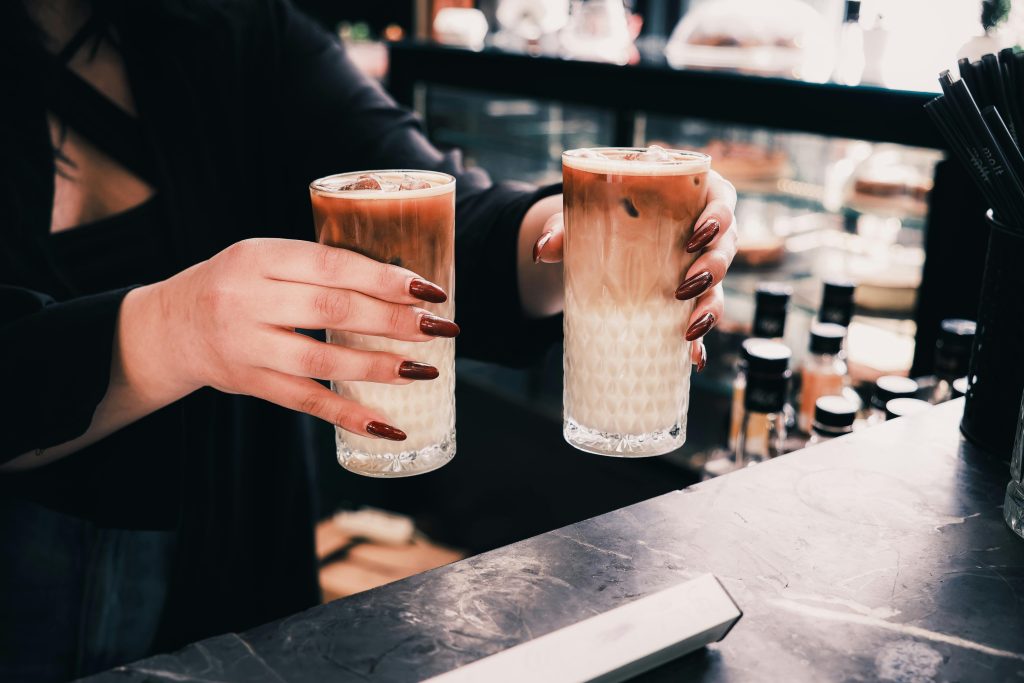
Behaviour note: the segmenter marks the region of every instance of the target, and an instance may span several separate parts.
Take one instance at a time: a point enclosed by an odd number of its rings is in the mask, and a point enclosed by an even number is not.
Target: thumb
[[[563,255],[564,231],[563,215],[561,211],[550,216],[545,223],[541,234],[534,246],[533,253],[534,262],[554,263],[562,261]]]

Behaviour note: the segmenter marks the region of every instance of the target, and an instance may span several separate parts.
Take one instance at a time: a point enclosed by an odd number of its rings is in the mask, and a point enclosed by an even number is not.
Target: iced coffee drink
[[[449,295],[446,303],[421,303],[416,305],[447,319],[454,319],[454,215],[455,179],[446,174],[424,171],[398,170],[340,174],[316,180],[310,187],[316,235],[319,243],[351,250],[385,263],[399,265],[442,287]],[[337,330],[327,330],[327,341],[352,348],[388,352],[435,366],[440,372],[438,379],[395,385],[364,381],[332,381],[334,391],[376,411],[408,435],[403,442],[361,436],[336,427],[337,456],[342,467],[362,475],[377,477],[401,477],[429,472],[447,463],[455,454],[454,369],[454,339],[438,338],[425,342],[401,341]]]
[[[694,303],[678,301],[673,294],[697,255],[686,253],[685,246],[706,203],[709,156],[653,147],[646,149],[602,148],[574,150],[563,153],[565,244],[564,438],[583,451],[613,456],[636,457],[664,454],[680,447],[685,441],[691,365],[690,344],[683,338]]]

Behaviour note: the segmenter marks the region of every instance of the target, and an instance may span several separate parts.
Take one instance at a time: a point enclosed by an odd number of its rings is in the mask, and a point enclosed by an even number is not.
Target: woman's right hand
[[[132,328],[120,332],[122,361],[126,373],[148,373],[180,397],[206,385],[225,392],[250,395],[312,415],[358,434],[401,440],[406,436],[372,410],[334,393],[313,379],[372,381],[399,384],[438,377],[436,368],[396,354],[359,350],[317,341],[295,329],[333,329],[410,341],[428,341],[436,337],[454,337],[460,332],[456,324],[416,306],[423,301],[441,303],[448,297],[441,288],[400,267],[384,264],[350,251],[309,242],[279,239],[253,239],[240,242],[163,282],[129,292],[122,309],[122,322]]]

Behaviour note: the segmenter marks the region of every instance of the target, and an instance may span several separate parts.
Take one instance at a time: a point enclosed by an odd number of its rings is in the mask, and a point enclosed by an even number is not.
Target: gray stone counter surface
[[[957,430],[963,403],[959,400],[748,469],[551,532],[237,634],[222,635],[89,678],[93,682],[144,681],[414,681],[446,671],[708,571],[717,575],[746,614],[725,640],[646,675],[647,680],[800,681],[1024,681],[1024,543],[1005,526],[1000,513],[1009,467],[964,443]]]

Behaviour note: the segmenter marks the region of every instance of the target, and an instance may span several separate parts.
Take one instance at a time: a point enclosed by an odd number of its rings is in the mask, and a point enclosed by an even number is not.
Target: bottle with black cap
[[[888,401],[897,398],[913,398],[920,388],[916,381],[907,377],[892,375],[885,375],[878,378],[875,383],[875,388],[870,400],[870,407],[867,419],[868,424],[876,424],[886,421],[885,407]]]
[[[755,294],[755,308],[751,331],[752,338],[762,338],[781,342],[784,335],[788,305],[792,292],[791,287],[782,283],[772,282],[763,282],[758,284]],[[728,441],[728,446],[731,450],[735,449],[743,408],[743,400],[746,384],[746,369],[742,356],[736,364],[736,372],[733,382],[732,408]]]
[[[790,379],[792,374],[789,368],[791,352],[784,344],[763,339],[754,338],[744,341],[742,354],[746,365],[747,382],[734,460],[736,466],[741,467],[773,458],[783,453],[786,434],[786,410]]]
[[[934,405],[954,398],[953,382],[967,374],[977,324],[973,321],[961,319],[947,319],[942,321],[935,349],[935,369],[936,383],[929,400]]]
[[[822,301],[817,317],[820,322],[836,324],[845,328],[849,326],[853,315],[855,285],[850,281],[829,279],[824,281]]]
[[[742,382],[738,390],[739,403],[733,406],[733,426],[727,455],[708,460],[703,467],[704,480],[777,456],[784,451],[788,423],[792,423],[792,410],[787,402],[791,373],[789,369],[790,351],[784,344],[767,339],[752,338],[743,342],[739,364],[741,370],[736,377]]]
[[[836,324],[818,322],[812,325],[810,334],[809,353],[804,362],[801,371],[800,408],[798,416],[798,428],[805,433],[810,433],[814,416],[816,401],[823,396],[842,394],[848,380],[848,369],[842,351],[842,347],[846,331],[844,327]]]
[[[770,339],[781,342],[784,336],[788,305],[792,294],[792,288],[782,283],[770,282],[762,282],[757,287],[755,294],[755,309],[751,333],[751,337]]]
[[[852,432],[857,411],[857,407],[853,403],[841,396],[823,396],[816,401],[812,432],[808,445],[814,445]]]
[[[931,407],[931,404],[923,400],[912,398],[896,398],[887,402],[885,410],[886,414],[886,419],[889,420],[914,414],[924,411]]]

